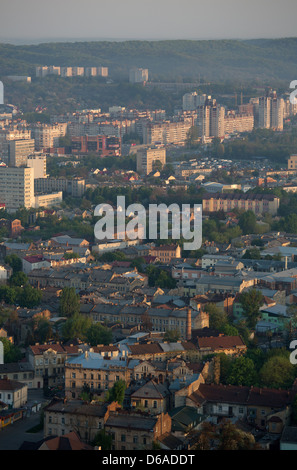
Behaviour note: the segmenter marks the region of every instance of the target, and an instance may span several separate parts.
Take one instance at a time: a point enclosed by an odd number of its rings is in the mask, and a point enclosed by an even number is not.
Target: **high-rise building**
[[[207,94],[198,95],[197,92],[190,92],[192,93],[187,93],[183,95],[183,111],[192,111],[196,110],[198,106],[204,105],[207,98]]]
[[[147,81],[148,81],[148,69],[136,68],[132,68],[129,72],[129,79],[130,83],[143,83]]]
[[[34,152],[35,148],[35,139],[22,139],[20,140],[13,140],[9,142],[8,153],[8,159],[9,165],[17,167],[23,166],[27,166],[27,160],[28,156]]]
[[[141,174],[147,175],[154,170],[154,164],[159,161],[163,167],[166,163],[166,152],[165,148],[156,148],[152,147],[150,148],[142,148],[137,150],[137,172]]]
[[[275,91],[270,93],[265,96],[259,98],[259,117],[258,124],[259,128],[279,130],[283,130],[283,125],[285,106],[284,99],[278,98]]]
[[[225,112],[225,108],[217,103],[215,99],[211,99],[211,96],[209,96],[203,105],[197,106],[197,119],[196,124],[198,128],[198,134],[202,139],[217,138],[223,138],[225,133],[224,128]]]
[[[0,202],[5,204],[6,210],[9,212],[16,212],[20,207],[30,208],[35,206],[34,189],[34,168],[18,167],[0,167]]]
[[[32,154],[34,155],[29,155],[27,161],[27,166],[34,169],[34,179],[41,178],[46,178],[47,175],[46,170],[46,155],[42,154]]]
[[[35,146],[37,151],[50,148],[59,147],[59,141],[60,137],[65,137],[67,130],[67,123],[58,123],[53,125],[45,124],[36,124],[32,129],[32,133],[34,137],[35,141]]]

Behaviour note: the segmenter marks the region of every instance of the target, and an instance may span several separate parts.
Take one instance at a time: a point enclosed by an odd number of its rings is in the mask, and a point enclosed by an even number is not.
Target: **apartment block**
[[[242,113],[242,114],[233,111],[229,111],[225,116],[224,121],[224,131],[226,135],[234,133],[251,132],[254,127],[254,117],[253,113],[247,114]]]
[[[46,156],[41,154],[40,155],[32,154],[34,155],[29,155],[27,159],[27,166],[34,169],[34,180],[38,178],[46,178],[47,173],[46,172]]]
[[[8,160],[10,165],[15,167],[26,166],[27,164],[27,157],[35,151],[35,139],[22,139],[20,140],[13,140],[9,142],[8,153]]]
[[[21,207],[29,208],[35,206],[34,187],[34,168],[16,167],[0,167],[0,202],[5,203],[8,212],[14,212]]]
[[[42,177],[34,179],[34,184],[35,192],[40,194],[55,192],[65,192],[69,194],[73,197],[82,197],[85,191],[85,180],[82,178],[76,177],[72,179],[62,178],[57,178],[51,177],[47,178]]]
[[[143,83],[147,81],[148,81],[148,69],[136,68],[132,68],[129,72],[129,82],[132,83]]]
[[[212,99],[210,95],[206,100],[204,104],[197,107],[197,119],[196,124],[198,128],[198,136],[204,139],[220,138],[224,137],[225,131],[224,127],[225,121],[225,109],[222,105],[217,104],[215,99]]]
[[[151,147],[153,148],[143,148],[137,150],[137,172],[141,174],[147,175],[151,173],[154,168],[154,164],[159,161],[162,165],[162,168],[166,163],[166,148],[157,148]]]
[[[283,99],[277,97],[276,91],[274,91],[266,96],[260,97],[259,100],[259,109],[258,114],[259,124],[258,122],[259,128],[273,129],[279,131],[283,130],[283,125],[285,108],[285,104]]]
[[[67,130],[67,123],[60,123],[55,125],[43,124],[38,124],[32,127],[32,131],[35,141],[35,146],[37,151],[52,148],[59,147],[59,141],[60,137],[65,137]]]
[[[181,120],[183,121],[169,122],[171,121],[155,122],[150,122],[146,123],[143,127],[143,143],[146,145],[160,145],[175,144],[179,144],[183,145],[186,140],[188,131],[192,126],[192,122],[187,120],[187,121]]]
[[[257,214],[269,213],[272,215],[276,215],[279,207],[280,199],[277,197],[272,195],[258,194],[239,194],[231,193],[221,194],[215,193],[217,194],[207,194],[203,196],[203,211],[208,212],[216,212],[220,211],[229,212],[235,209],[245,211],[250,210]]]

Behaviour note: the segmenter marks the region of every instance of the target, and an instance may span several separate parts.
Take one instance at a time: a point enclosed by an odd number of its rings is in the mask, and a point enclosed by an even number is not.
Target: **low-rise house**
[[[199,413],[195,407],[185,406],[181,406],[176,408],[175,408],[169,412],[172,422],[172,434],[177,437],[183,440],[187,437],[187,435],[193,431],[198,430],[201,426],[206,417]]]
[[[73,450],[77,451],[86,450],[95,450],[92,446],[84,443],[76,432],[72,431],[72,432],[65,434],[62,436],[49,436],[39,441],[35,442],[24,441],[18,450],[28,450],[32,451],[39,450],[48,450],[55,451],[60,450],[64,451]]]
[[[203,355],[218,353],[223,353],[229,355],[238,355],[243,354],[248,349],[240,336],[229,336],[220,334],[219,336],[211,337],[198,337],[197,340],[199,352]]]
[[[169,405],[169,393],[168,389],[165,385],[158,383],[154,380],[150,380],[131,394],[131,404],[132,408],[139,408],[149,412],[153,415],[167,412]]]
[[[293,402],[296,395],[296,391],[290,390],[269,389],[256,387],[238,386],[200,383],[198,391],[192,401],[194,405],[196,398],[199,405],[203,404],[204,414],[218,419],[223,417],[232,419],[236,418],[241,420],[245,420],[250,424],[264,430],[269,428],[271,432],[280,433],[285,425],[287,425],[291,415]],[[272,425],[277,422],[277,426]]]
[[[158,415],[152,416],[146,413],[140,412],[119,410],[111,413],[105,424],[105,431],[112,436],[112,450],[150,450],[153,448],[153,444],[163,435],[171,432],[171,419],[169,414],[162,413]]]
[[[97,433],[104,429],[105,424],[111,412],[117,410],[120,406],[115,402],[111,403],[93,404],[88,404],[82,401],[53,400],[51,403],[44,408],[44,436],[63,436],[71,432],[76,432],[85,443],[89,443],[93,441]]]
[[[28,389],[27,385],[17,381],[11,380],[5,378],[0,380],[0,401],[5,403],[11,408],[19,408],[27,403],[28,395]]]
[[[19,362],[17,363],[12,363],[0,364],[0,379],[4,379],[6,378],[10,380],[14,380],[27,385],[28,389],[32,389],[34,385],[34,370],[32,366],[27,362]]]

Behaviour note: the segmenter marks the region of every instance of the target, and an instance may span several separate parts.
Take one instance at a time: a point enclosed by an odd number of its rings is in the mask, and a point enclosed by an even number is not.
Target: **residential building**
[[[161,246],[156,246],[151,248],[150,251],[150,256],[156,257],[162,264],[170,264],[172,260],[176,259],[181,258],[181,247],[178,245],[159,245]]]
[[[34,154],[32,155],[28,155],[27,162],[27,166],[34,169],[34,180],[40,178],[46,178],[47,174],[46,169],[46,155],[38,154]]]
[[[129,72],[129,82],[134,84],[137,83],[144,83],[148,81],[148,69],[136,68],[132,68]]]
[[[22,139],[20,140],[13,140],[9,142],[9,150],[8,155],[9,165],[14,167],[27,166],[28,155],[32,154],[35,150],[35,139]]]
[[[16,167],[0,167],[0,202],[5,203],[7,212],[15,212],[21,207],[30,208],[35,207],[34,186],[34,168]]]
[[[137,150],[137,172],[143,175],[148,175],[153,171],[156,164],[161,164],[162,169],[166,162],[166,148],[151,147],[149,148],[142,148]]]
[[[28,387],[23,383],[13,380],[9,380],[8,378],[0,379],[0,401],[6,404],[11,408],[20,408],[27,403],[28,395]]]
[[[163,435],[171,432],[171,419],[169,415],[163,413],[154,416],[141,412],[134,412],[119,410],[111,413],[105,424],[105,431],[112,436],[112,450],[149,450],[153,449],[153,444]]]
[[[257,214],[262,214],[269,213],[272,215],[276,215],[280,204],[280,199],[274,195],[258,194],[228,193],[223,194],[218,193],[214,194],[204,194],[202,203],[203,211],[207,213],[212,212],[218,212],[220,211],[229,212],[235,209],[246,211],[250,210]]]
[[[102,430],[104,430],[105,424],[109,417],[111,412],[116,410],[121,407],[115,402],[109,404],[105,403],[99,404],[87,404],[80,400],[58,400],[56,399],[44,408],[44,437],[53,436],[63,436],[76,431],[83,441],[87,443],[92,442],[97,434]]]
[[[65,362],[65,396],[69,399],[77,399],[83,390],[85,385],[89,386],[91,391],[100,393],[109,389],[118,381],[122,380],[129,384],[133,375],[133,369],[138,362],[137,360],[131,360],[126,357],[125,352],[120,353],[116,351],[111,350],[105,358],[104,353],[86,352],[75,358],[69,359]]]
[[[283,130],[284,110],[285,107],[283,99],[277,97],[277,95],[275,91],[269,93],[265,96],[259,98],[259,128],[264,128],[271,129],[279,131]]]

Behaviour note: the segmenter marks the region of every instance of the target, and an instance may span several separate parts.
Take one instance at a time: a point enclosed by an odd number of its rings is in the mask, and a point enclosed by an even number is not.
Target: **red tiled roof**
[[[240,336],[218,336],[216,337],[198,337],[197,339],[199,348],[210,348],[211,350],[226,349],[231,349],[245,346],[245,345]]]

